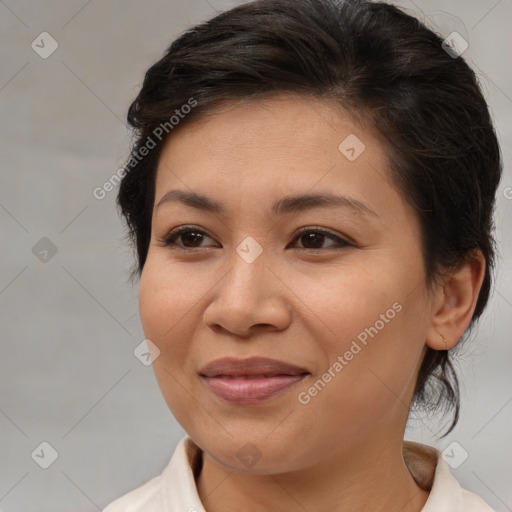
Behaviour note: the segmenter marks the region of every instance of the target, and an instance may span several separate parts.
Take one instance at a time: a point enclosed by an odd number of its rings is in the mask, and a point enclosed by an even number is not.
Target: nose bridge
[[[246,237],[235,249],[230,262],[231,266],[223,292],[233,292],[240,299],[240,295],[247,295],[249,296],[261,294],[261,289],[268,285],[268,280],[266,274],[269,272],[266,266],[270,263],[268,260],[268,254],[264,251],[262,246],[252,237]]]
[[[279,280],[268,267],[272,265],[269,255],[263,249],[254,239],[250,240],[244,239],[235,249],[230,260],[230,267],[215,292],[210,303],[205,311],[204,321],[212,328],[220,326],[232,333],[245,337],[249,335],[251,327],[256,326],[282,330],[290,323],[290,308],[285,297],[281,296],[283,289],[279,284]]]

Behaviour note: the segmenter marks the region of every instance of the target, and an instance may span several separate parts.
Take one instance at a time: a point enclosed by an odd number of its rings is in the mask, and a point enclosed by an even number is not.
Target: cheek
[[[183,331],[191,324],[186,322],[184,316],[188,310],[190,315],[190,306],[180,291],[181,286],[174,270],[167,265],[157,264],[156,258],[148,257],[139,282],[139,309],[141,321],[145,337],[153,342],[160,350],[159,356],[153,361],[152,366],[157,382],[163,397],[179,424],[184,428],[188,429],[187,419],[195,407],[195,401],[191,397],[192,390],[186,381],[187,375],[186,365],[189,360],[190,338],[194,334]]]
[[[171,361],[175,365],[185,358],[187,344],[182,341],[188,339],[182,329],[188,325],[184,320],[184,316],[190,309],[186,296],[182,291],[182,286],[172,268],[158,263],[154,258],[148,257],[140,279],[139,290],[139,312],[145,337],[153,342],[160,350],[160,354],[153,364],[155,371],[165,363],[166,368]]]
[[[392,305],[403,300],[404,295],[400,285],[403,281],[384,260],[381,265],[369,266],[358,260],[357,263],[341,265],[328,270],[320,269],[317,274],[303,275],[299,277],[289,274],[288,279],[299,297],[316,315],[317,335],[321,335],[318,341],[322,340],[338,353],[348,349],[351,341],[359,336],[364,343],[365,332],[377,322],[378,331],[385,331],[398,315],[396,309],[401,307]],[[379,317],[384,314],[384,321]]]
[[[382,428],[384,432],[391,428],[398,428],[407,415],[409,402],[413,391],[417,366],[421,356],[421,345],[406,337],[409,331],[412,337],[414,331],[405,315],[405,307],[392,317],[393,313],[386,317],[389,323],[385,323],[379,316],[359,312],[358,317],[353,317],[350,328],[355,335],[351,336],[342,336],[334,343],[329,346],[329,366],[324,368],[298,392],[303,392],[300,403],[305,405],[299,405],[305,424],[309,423],[312,430],[316,428],[319,417],[324,426],[321,434],[330,439],[344,432],[344,441],[351,445],[358,439],[363,438],[376,428]],[[382,309],[384,316],[389,309],[385,300],[385,305]]]
[[[162,341],[167,339],[172,340],[172,334],[181,327],[180,319],[191,309],[201,295],[199,290],[194,290],[194,285],[198,281],[179,271],[178,265],[169,263],[163,255],[156,253],[152,254],[150,249],[139,283],[139,310],[142,324],[145,333],[148,338]],[[194,314],[191,310],[189,314]]]
[[[311,400],[312,406],[336,416],[335,425],[342,421],[348,410],[353,418],[385,417],[388,411],[404,408],[413,390],[416,372],[422,356],[427,322],[428,301],[424,292],[424,286],[416,286],[422,275],[420,262],[408,268],[403,265],[391,266],[389,262],[366,271],[339,274],[339,278],[315,294],[308,294],[309,300],[315,300],[314,310],[321,311],[321,319],[332,333],[317,337],[328,356],[328,366],[321,369],[315,380],[318,384],[310,391],[317,396]],[[330,381],[325,385],[317,380]],[[331,408],[333,403],[339,404],[337,408]],[[330,369],[330,374],[324,374]]]

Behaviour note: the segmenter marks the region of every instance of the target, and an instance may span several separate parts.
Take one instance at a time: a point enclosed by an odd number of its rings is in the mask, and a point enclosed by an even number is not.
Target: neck
[[[272,510],[276,512],[314,510],[318,512],[340,512],[344,511],[359,512],[370,510],[377,512],[396,510],[403,512],[420,512],[430,494],[417,484],[405,464],[402,453],[402,439],[376,447],[374,443],[367,442],[342,453],[335,452],[328,458],[311,467],[279,474],[249,475],[234,472],[220,465],[203,451],[203,466],[197,480],[198,492],[207,512],[219,512],[231,509],[236,502],[236,509],[256,512]]]

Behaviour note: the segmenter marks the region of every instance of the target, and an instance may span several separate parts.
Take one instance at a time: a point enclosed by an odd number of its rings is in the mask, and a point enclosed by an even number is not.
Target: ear
[[[444,280],[444,284],[437,287],[435,291],[432,306],[432,324],[428,330],[426,340],[426,345],[435,350],[449,350],[457,344],[470,322],[475,308],[484,277],[486,264],[484,256],[480,250],[475,250],[467,261],[457,270],[447,276]]]

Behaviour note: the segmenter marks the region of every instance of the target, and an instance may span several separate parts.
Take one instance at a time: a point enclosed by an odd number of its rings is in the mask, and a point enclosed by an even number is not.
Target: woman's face
[[[235,106],[216,115],[181,127],[169,139],[159,160],[150,247],[140,281],[140,314],[145,335],[161,352],[152,364],[163,396],[178,422],[198,445],[223,466],[235,471],[258,474],[304,469],[336,455],[345,456],[401,438],[431,318],[432,304],[426,287],[417,216],[390,181],[384,149],[371,132],[356,125],[344,111],[325,102],[282,96]],[[207,364],[224,357],[243,359],[261,357],[282,361],[308,372],[305,376],[264,378],[218,377],[207,381],[200,373]],[[202,195],[223,207],[218,211],[168,195],[170,191]],[[289,385],[270,395],[237,394],[237,388],[261,386],[265,392],[272,385]],[[330,203],[311,200],[281,202],[286,198],[319,194],[345,197]],[[192,232],[174,238],[174,245],[163,244],[172,229],[187,225]],[[230,396],[214,394],[212,388],[224,390]]]

